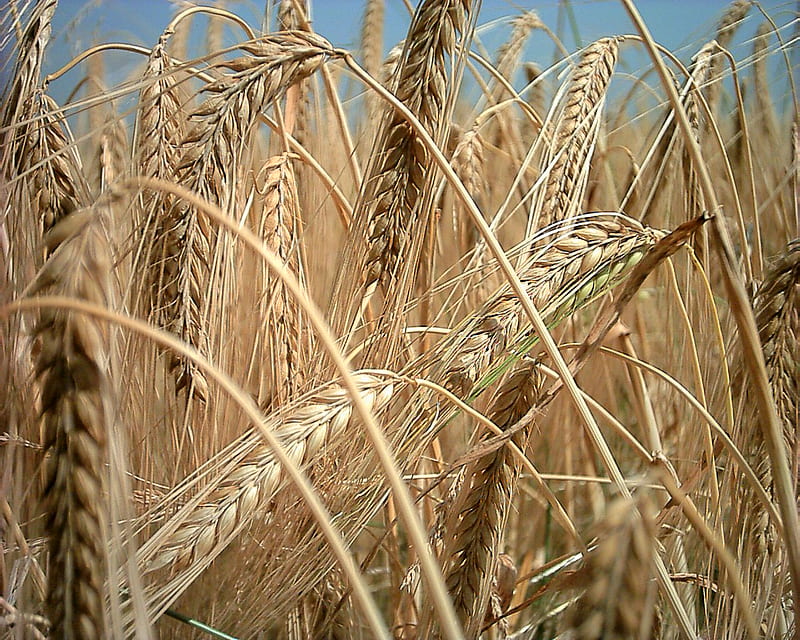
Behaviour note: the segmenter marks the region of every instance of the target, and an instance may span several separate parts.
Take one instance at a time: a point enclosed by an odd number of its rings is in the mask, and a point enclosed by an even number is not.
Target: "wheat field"
[[[750,0],[734,0],[703,39],[676,53],[655,43],[633,0],[619,1],[631,21],[618,32],[569,51],[560,28],[527,7],[499,26],[504,43],[487,51],[480,0],[393,2],[409,16],[404,40],[389,43],[385,0],[364,0],[359,41],[349,49],[332,45],[308,0],[270,0],[256,17],[236,15],[226,2],[178,4],[157,40],[144,46],[99,38],[73,59],[48,59],[57,0],[0,0],[0,51],[6,52],[0,126],[0,639],[184,638],[592,640],[800,638],[800,534],[797,497],[800,378],[800,125],[796,87],[800,7],[790,2],[772,13]],[[556,61],[534,60],[526,54],[531,40],[548,43]],[[110,61],[123,54],[136,71],[121,74]]]

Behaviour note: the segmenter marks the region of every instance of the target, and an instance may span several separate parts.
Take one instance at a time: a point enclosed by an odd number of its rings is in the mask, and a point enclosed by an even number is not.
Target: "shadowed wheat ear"
[[[219,206],[225,211],[233,211],[241,196],[238,187],[249,151],[252,131],[261,111],[293,84],[315,72],[333,53],[332,45],[318,35],[304,32],[283,32],[267,36],[238,46],[248,55],[215,64],[214,69],[232,71],[204,85],[202,92],[210,95],[188,118],[193,124],[181,142],[181,153],[173,178],[201,197]],[[231,304],[235,279],[231,275],[233,255],[232,240],[227,236],[218,236],[214,228],[190,206],[174,200],[159,223],[165,249],[161,264],[154,267],[158,273],[161,323],[183,340],[208,356],[213,340],[223,335],[223,313]],[[172,364],[178,389],[185,389],[189,398],[205,399],[207,389],[205,378],[190,362],[176,358]],[[211,308],[221,312],[212,315]],[[213,305],[208,293],[213,292]]]
[[[308,114],[309,88],[309,80],[307,77],[299,79],[286,89],[284,120],[285,130],[302,144],[306,145],[309,131]],[[307,0],[281,0],[277,13],[277,25],[279,31],[303,31],[303,25],[307,25],[309,13]]]
[[[793,240],[768,271],[754,298],[754,310],[769,383],[783,427],[783,452],[796,480],[798,461],[797,437],[799,384],[798,365],[800,354],[797,339],[800,329],[800,242]],[[770,609],[785,594],[787,587],[778,570],[786,561],[785,546],[767,512],[759,502],[750,498],[750,490],[736,486],[736,491],[742,496],[741,507],[736,513],[741,531],[739,545],[744,560],[742,566],[754,600],[753,609],[757,617],[771,628]],[[758,418],[751,403],[747,402],[753,392],[747,390],[751,383],[739,359],[739,364],[733,375],[737,386],[746,390],[742,397],[743,404],[736,434],[737,444],[747,455],[760,482],[771,495],[775,493],[773,468],[766,453],[766,445]],[[719,614],[728,618],[732,629],[741,623],[739,612],[732,610]]]
[[[769,53],[769,41],[772,34],[772,27],[769,22],[764,22],[759,25],[753,40],[753,77],[754,97],[757,109],[758,121],[769,143],[774,143],[776,139],[776,126],[775,113],[770,94],[768,65]]]
[[[572,73],[566,94],[561,105],[556,105],[557,118],[550,141],[550,145],[543,162],[543,170],[547,169],[547,177],[544,183],[537,227],[541,228],[552,222],[572,217],[580,211],[588,177],[590,160],[597,140],[605,97],[616,63],[618,52],[618,39],[605,37],[586,48]]]
[[[109,353],[103,326],[94,320],[54,309],[41,310],[36,332],[40,347],[36,360],[36,372],[41,384],[41,411],[44,424],[44,444],[46,451],[44,501],[49,554],[47,609],[53,637],[81,639],[105,638],[102,585],[104,580],[106,511],[104,489],[105,445],[110,414]],[[77,211],[59,221],[45,237],[50,257],[35,281],[31,294],[46,293],[74,297],[105,307],[110,304],[110,286],[111,260],[105,228],[105,206],[99,205]]]
[[[654,637],[656,594],[655,572],[653,560],[656,547],[654,522],[651,508],[645,499],[632,500],[619,498],[610,505],[597,533],[598,545],[591,551],[577,577],[580,584],[585,586],[585,591],[568,611],[565,620],[566,625],[575,640],[630,639],[643,640]]]
[[[775,399],[778,414],[783,423],[783,432],[786,456],[790,456],[790,467],[797,467],[797,447],[798,399],[800,392],[798,376],[800,318],[800,240],[794,240],[788,244],[784,252],[767,272],[754,297],[754,310],[766,366],[768,379]],[[745,418],[743,422],[742,449],[750,451],[754,467],[765,487],[771,490],[773,482],[770,463],[764,454],[763,440],[756,418],[752,413],[752,407],[745,405]],[[744,385],[745,373],[741,365],[733,376]]]
[[[462,495],[455,503],[456,511],[447,530],[452,537],[445,548],[446,578],[448,589],[461,622],[465,629],[467,638],[477,638],[484,623],[489,605],[491,590],[506,523],[521,463],[509,446],[504,446],[472,462],[467,469],[467,479],[462,487]],[[541,389],[542,381],[535,362],[529,361],[517,366],[498,389],[489,413],[490,419],[503,430],[513,426],[532,408]],[[513,434],[511,440],[524,450],[528,435],[528,427]]]
[[[784,423],[784,437],[788,450],[795,458],[798,421],[798,400],[800,396],[800,373],[797,368],[800,361],[800,348],[797,343],[800,332],[800,240],[796,239],[788,244],[785,251],[768,272],[756,295],[755,304],[756,320],[763,349],[770,384],[772,388],[778,412]]]

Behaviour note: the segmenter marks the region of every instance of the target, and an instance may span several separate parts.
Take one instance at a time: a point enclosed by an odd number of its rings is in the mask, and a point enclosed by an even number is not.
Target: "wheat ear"
[[[314,73],[333,53],[332,46],[318,35],[304,32],[284,32],[267,36],[239,46],[247,55],[233,60],[218,62],[216,68],[233,71],[206,84],[202,91],[211,95],[190,116],[193,125],[181,142],[181,155],[175,170],[175,179],[205,199],[228,211],[236,205],[241,166],[254,125],[261,111],[294,83]],[[222,318],[209,316],[208,291],[214,291],[216,309],[227,309],[234,293],[231,289],[234,279],[227,277],[232,261],[232,249],[226,235],[220,239],[212,226],[190,206],[177,200],[170,206],[161,224],[166,248],[161,268],[161,291],[159,295],[163,309],[163,324],[179,337],[205,354],[210,354],[211,336],[219,336],[224,329],[216,326]],[[204,399],[208,390],[205,378],[190,362],[176,358],[172,364],[178,389],[185,389],[189,398]]]
[[[549,150],[545,157],[543,166],[549,168],[543,191],[537,228],[552,222],[572,217],[580,210],[588,177],[589,164],[597,139],[604,100],[618,55],[618,41],[613,38],[606,38],[597,41],[585,49],[571,76],[569,87],[560,110]]]
[[[534,249],[519,275],[527,293],[547,323],[551,326],[585,304],[619,284],[663,234],[620,214],[586,214],[567,222],[557,223],[543,230],[532,244]],[[518,357],[532,346],[530,330],[525,328],[520,303],[507,284],[492,295],[478,310],[459,325],[450,336],[437,346],[432,362],[434,378],[461,397],[466,397],[475,392],[475,387],[501,355]],[[478,390],[489,382],[483,379]]]
[[[446,574],[447,586],[468,638],[478,638],[486,615],[506,522],[519,470],[519,461],[510,447],[505,446],[479,458],[469,466],[461,497],[456,503],[458,512],[452,527],[447,527],[453,537],[445,550],[447,566]],[[491,420],[503,430],[513,426],[531,409],[541,389],[541,377],[534,362],[525,362],[513,370],[498,390],[489,413]],[[510,440],[524,449],[528,433],[527,428],[515,433]]]
[[[104,489],[105,444],[110,414],[110,391],[108,367],[108,349],[102,325],[93,320],[57,310],[48,309],[41,312],[36,331],[41,347],[36,360],[36,370],[41,386],[41,411],[44,424],[44,446],[49,455],[46,462],[44,498],[49,555],[47,607],[52,637],[82,639],[105,638],[105,629],[102,588],[104,575],[106,511]],[[82,299],[101,306],[109,305],[111,262],[103,220],[103,206],[78,211],[60,220],[46,236],[46,245],[51,255],[32,288],[32,293],[53,293]]]
[[[427,151],[410,126],[400,114],[392,111],[387,116],[373,152],[373,163],[365,179],[364,193],[358,215],[361,228],[366,230],[366,256],[363,264],[354,263],[358,278],[363,278],[363,289],[368,299],[380,281],[385,287],[398,280],[413,281],[413,277],[404,279],[400,271],[411,269],[416,262],[414,252],[419,252],[419,241],[412,250],[415,229],[426,229],[427,223],[416,224],[422,212],[422,201],[429,197],[432,190],[427,188],[432,175]],[[446,58],[453,55],[459,35],[469,22],[470,0],[424,0],[415,13],[392,86],[397,97],[419,120],[440,145],[446,138],[452,101],[446,69]],[[346,274],[341,283],[342,287],[350,285],[351,274]],[[352,319],[352,313],[345,317],[346,323]],[[358,308],[364,303],[357,299]]]
[[[719,47],[728,49],[736,32],[739,28],[749,12],[753,4],[751,0],[733,0],[722,15],[717,25],[716,38]],[[719,99],[720,89],[720,82],[722,78],[721,70],[724,64],[724,56],[718,52],[712,59],[708,85],[706,89],[706,97],[711,114],[715,114]]]
[[[519,65],[522,53],[525,45],[533,30],[543,27],[543,23],[535,11],[529,9],[511,20],[511,32],[508,40],[498,48],[495,64],[495,68],[500,75],[511,81]],[[499,98],[499,94],[495,99]]]
[[[575,640],[628,639],[653,638],[656,597],[654,564],[655,528],[651,509],[645,499],[634,500],[619,498],[610,505],[597,533],[598,545],[591,551],[579,573],[578,580],[586,589],[565,616],[566,627],[571,630]]]
[[[784,440],[789,454],[796,458],[796,450],[800,385],[798,371],[800,356],[798,337],[800,333],[800,240],[794,240],[788,244],[785,251],[768,271],[762,284],[758,289],[754,304],[757,324],[764,354],[768,377],[776,403],[776,407],[784,425]],[[791,466],[796,467],[797,463],[794,459]]]
[[[383,53],[383,27],[385,7],[385,0],[367,0],[364,10],[361,33],[362,65],[367,72],[374,77],[378,77],[380,70]]]
[[[138,555],[140,562],[149,572],[170,564],[185,569],[194,563],[209,564],[252,519],[257,514],[263,515],[270,501],[285,482],[285,474],[270,448],[256,432],[249,432],[224,452],[224,459],[234,461],[219,479],[202,504],[191,503],[180,509],[170,522],[141,548]],[[347,392],[335,384],[287,407],[269,420],[269,428],[276,430],[282,442],[298,465],[308,464],[327,442],[343,433],[351,419],[352,405]],[[374,413],[384,409],[393,394],[393,384],[365,373],[355,374],[363,399]]]
[[[11,83],[7,95],[3,97],[0,113],[0,123],[4,127],[10,127],[24,120],[29,105],[28,100],[33,94],[40,81],[41,67],[45,49],[50,40],[52,28],[51,21],[57,5],[57,0],[43,0],[36,3],[20,40]]]
[[[263,358],[268,358],[271,364],[268,377],[262,374],[262,383],[259,389],[259,403],[263,404],[270,397],[281,404],[295,397],[304,384],[304,370],[301,364],[302,315],[292,297],[288,295],[281,281],[270,278],[269,271],[263,268],[261,274],[262,283],[261,313],[267,324],[268,342]],[[265,244],[283,260],[285,265],[294,272],[298,274],[298,261],[294,247],[297,240],[295,225],[299,217],[297,192],[290,154],[282,154],[267,159],[259,173],[263,178],[263,185],[257,185],[258,192],[263,198],[263,209],[261,229]]]

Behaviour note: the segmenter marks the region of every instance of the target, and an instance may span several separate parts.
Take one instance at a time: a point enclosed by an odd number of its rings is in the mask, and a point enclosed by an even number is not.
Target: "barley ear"
[[[458,513],[455,519],[452,537],[446,549],[447,558],[446,582],[457,612],[469,638],[477,638],[487,616],[492,586],[502,545],[503,535],[520,467],[519,459],[508,445],[482,456],[468,467],[467,479],[462,488],[462,494],[456,502]],[[512,371],[499,389],[490,410],[490,417],[497,426],[504,430],[515,426],[533,406],[542,387],[542,380],[535,362],[526,361]],[[510,441],[524,449],[528,433],[527,426],[512,435]]]
[[[580,584],[585,587],[584,592],[568,611],[565,617],[565,624],[575,640],[634,639],[654,637],[656,593],[655,585],[654,556],[656,545],[652,510],[647,501],[619,498],[610,505],[597,533],[598,545],[587,557],[578,577]]]
[[[618,40],[613,38],[603,38],[585,49],[571,76],[569,87],[559,113],[548,152],[545,156],[543,168],[550,167],[544,184],[537,229],[555,221],[570,218],[577,214],[581,209],[589,171],[589,165],[597,140],[605,96],[615,67],[618,53]]]
[[[105,638],[103,592],[106,514],[105,493],[105,446],[110,415],[110,393],[107,340],[104,327],[94,320],[56,309],[42,309],[36,329],[40,347],[36,360],[36,371],[41,387],[41,413],[44,425],[44,445],[48,455],[45,468],[44,503],[49,554],[47,609],[53,638],[78,639]],[[80,210],[60,220],[49,232],[46,243],[51,256],[36,280],[32,292],[71,296],[104,307],[109,305],[111,263],[101,205]]]

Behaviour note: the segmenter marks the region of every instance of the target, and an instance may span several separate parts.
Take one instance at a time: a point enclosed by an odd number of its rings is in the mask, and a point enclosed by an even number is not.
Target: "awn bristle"
[[[45,466],[44,501],[49,554],[47,607],[51,637],[77,639],[105,638],[103,587],[105,556],[106,499],[104,489],[105,445],[111,412],[107,346],[104,328],[96,320],[56,309],[43,309],[35,330],[41,346],[36,361],[36,372],[41,384],[41,412],[44,424],[44,445],[48,455]],[[51,255],[35,282],[32,292],[70,296],[104,307],[109,306],[111,261],[102,215],[104,209],[100,205],[77,211],[59,220],[46,237],[47,248]]]
[[[580,210],[587,181],[589,165],[597,139],[605,97],[616,63],[618,52],[618,41],[613,38],[604,38],[586,48],[580,60],[573,71],[568,89],[556,123],[549,150],[544,159],[543,167],[550,167],[543,189],[543,197],[539,215],[539,228],[552,222],[569,218],[577,214]]]
[[[504,446],[470,463],[460,499],[456,503],[458,511],[449,530],[452,537],[445,549],[446,581],[452,600],[468,638],[478,638],[489,608],[492,583],[495,577],[506,523],[520,467],[519,459],[509,446]],[[535,362],[524,362],[512,371],[498,390],[489,413],[490,419],[501,429],[506,430],[517,424],[534,405],[542,385],[542,377]],[[530,429],[525,427],[514,434],[510,439],[524,451]]]

